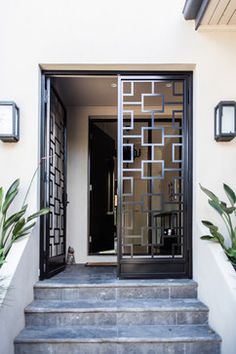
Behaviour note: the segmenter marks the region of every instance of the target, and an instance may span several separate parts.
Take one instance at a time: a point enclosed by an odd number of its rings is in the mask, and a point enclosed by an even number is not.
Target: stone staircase
[[[221,341],[218,335],[211,330],[208,325],[208,308],[197,300],[197,284],[191,280],[119,280],[114,277],[82,277],[71,277],[67,272],[67,277],[60,277],[50,280],[39,282],[35,285],[35,301],[25,309],[25,328],[15,340],[15,354],[139,354],[219,354]]]

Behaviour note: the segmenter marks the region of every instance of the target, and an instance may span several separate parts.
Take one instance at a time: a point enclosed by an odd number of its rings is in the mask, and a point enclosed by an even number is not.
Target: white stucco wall
[[[2,302],[0,300],[0,326],[1,330],[0,335],[0,354],[13,354],[14,352],[13,341],[25,324],[24,312],[23,311],[26,306],[33,300],[33,288],[32,284],[34,284],[38,275],[37,269],[32,261],[38,262],[37,237],[38,230],[36,226],[30,237],[23,238],[15,243],[11,249],[6,260],[6,262],[2,267],[0,271],[0,284],[7,290],[5,295],[1,289]]]
[[[1,45],[0,68],[0,100],[15,100],[20,108],[21,116],[21,141],[16,144],[0,144],[0,184],[6,185],[17,176],[21,177],[23,187],[25,187],[37,163],[38,153],[39,80],[39,72],[38,65],[43,63],[52,64],[52,68],[57,64],[118,64],[121,69],[123,64],[131,64],[130,68],[138,68],[138,64],[145,64],[146,68],[159,69],[165,65],[165,69],[176,67],[186,69],[191,63],[194,68],[194,203],[193,222],[194,278],[200,283],[200,298],[204,299],[214,310],[218,307],[215,295],[208,290],[212,277],[216,280],[211,264],[211,252],[206,253],[206,246],[199,239],[201,233],[200,219],[214,216],[198,186],[199,182],[212,189],[219,192],[223,181],[234,186],[236,171],[235,157],[236,139],[228,143],[216,143],[213,138],[213,108],[222,99],[236,99],[235,83],[236,79],[236,32],[194,32],[194,22],[186,22],[182,15],[184,0],[151,0],[146,3],[134,0],[107,1],[43,0],[36,2],[28,0],[10,0],[1,2],[0,23],[0,41]],[[229,338],[224,337],[223,354],[232,354],[236,339],[231,337],[231,343],[229,348]],[[28,271],[37,274],[38,261],[31,253],[28,260],[31,266]],[[223,334],[220,324],[222,316],[217,319],[210,317],[212,326]],[[222,298],[226,285],[218,281],[218,296]],[[36,186],[30,200],[33,209],[37,204]],[[232,319],[224,317],[228,327],[234,327]],[[206,278],[206,272],[212,275]],[[28,283],[29,290],[32,284]]]

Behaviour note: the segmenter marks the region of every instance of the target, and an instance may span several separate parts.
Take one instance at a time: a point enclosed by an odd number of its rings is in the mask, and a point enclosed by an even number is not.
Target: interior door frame
[[[88,117],[88,223],[87,244],[87,255],[89,256],[104,257],[104,258],[112,256],[112,257],[116,257],[117,255],[116,253],[112,254],[101,254],[89,252],[90,248],[90,240],[89,240],[91,233],[91,209],[90,211],[91,205],[91,200],[90,187],[91,179],[90,181],[91,173],[90,169],[91,167],[91,146],[90,135],[91,127],[93,123],[100,123],[107,122],[118,123],[118,121],[117,117],[110,115],[105,118],[101,115],[92,115]]]
[[[192,278],[192,202],[193,176],[192,178],[193,162],[193,107],[192,109],[193,101],[193,71],[188,70],[186,71],[178,70],[180,71],[142,70],[102,70],[86,69],[82,70],[50,69],[45,69],[41,68],[41,87],[40,110],[40,119],[39,123],[40,129],[40,145],[39,149],[41,157],[45,155],[45,140],[44,136],[45,128],[45,122],[44,120],[46,112],[47,91],[46,84],[47,78],[66,76],[126,76],[124,77],[133,76],[141,77],[146,76],[157,76],[164,79],[169,78],[173,80],[180,77],[184,78],[187,85],[186,90],[187,94],[185,98],[185,104],[187,108],[188,120],[188,134],[187,138],[188,154],[188,167],[187,178],[188,184],[187,188],[188,196],[188,213],[189,215],[187,225],[189,231],[188,238],[188,271],[185,277]],[[44,252],[45,238],[45,219],[41,217],[40,224],[40,258],[39,256],[40,276],[41,280],[45,279],[45,256]],[[45,172],[42,167],[40,174],[40,207],[45,206]],[[118,276],[122,278],[122,275],[120,269],[120,259],[118,254],[117,260],[118,262]],[[118,234],[118,248],[119,246],[120,237]],[[119,223],[119,214],[117,222]]]

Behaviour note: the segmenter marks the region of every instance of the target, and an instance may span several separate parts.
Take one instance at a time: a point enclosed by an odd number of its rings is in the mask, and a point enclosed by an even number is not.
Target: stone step
[[[15,340],[15,354],[64,354],[66,353],[75,354],[145,354],[149,353],[156,354],[178,354],[182,353],[193,354],[220,354],[220,338],[207,326],[196,325],[168,326],[157,326],[113,326],[109,327],[79,326],[67,327],[63,328],[57,327],[34,327],[24,329]]]
[[[92,300],[94,301],[134,299],[164,299],[197,298],[197,284],[195,281],[187,279],[175,280],[170,279],[164,280],[136,280],[104,279],[96,281],[96,279],[91,279],[91,282],[80,279],[64,279],[66,280],[48,281],[37,282],[34,288],[35,300],[76,300]]]
[[[208,318],[208,308],[196,299],[189,299],[181,300],[177,299],[167,300],[158,300],[154,299],[144,300],[140,300],[130,300],[108,301],[99,302],[85,301],[70,301],[36,300],[25,309],[26,326],[67,326],[90,325],[100,326],[125,325],[170,325],[199,324],[207,324]]]

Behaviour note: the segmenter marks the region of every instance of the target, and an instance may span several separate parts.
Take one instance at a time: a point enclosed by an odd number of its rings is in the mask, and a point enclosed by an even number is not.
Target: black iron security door
[[[119,251],[118,260],[119,276],[126,278],[140,278],[155,277],[166,278],[191,277],[191,248],[192,216],[192,122],[190,99],[191,85],[191,75],[173,75],[130,77],[119,77],[118,154],[118,176],[119,204],[118,208],[119,221],[118,225],[119,241]]]
[[[46,82],[45,101],[45,119],[43,123],[42,136],[44,150],[40,153],[47,158],[42,165],[41,182],[41,204],[50,208],[50,212],[46,218],[45,222],[41,226],[41,257],[40,277],[41,279],[50,277],[64,269],[65,265],[66,251],[66,208],[67,204],[66,181],[66,111],[60,98],[55,90],[50,83],[50,79]]]

